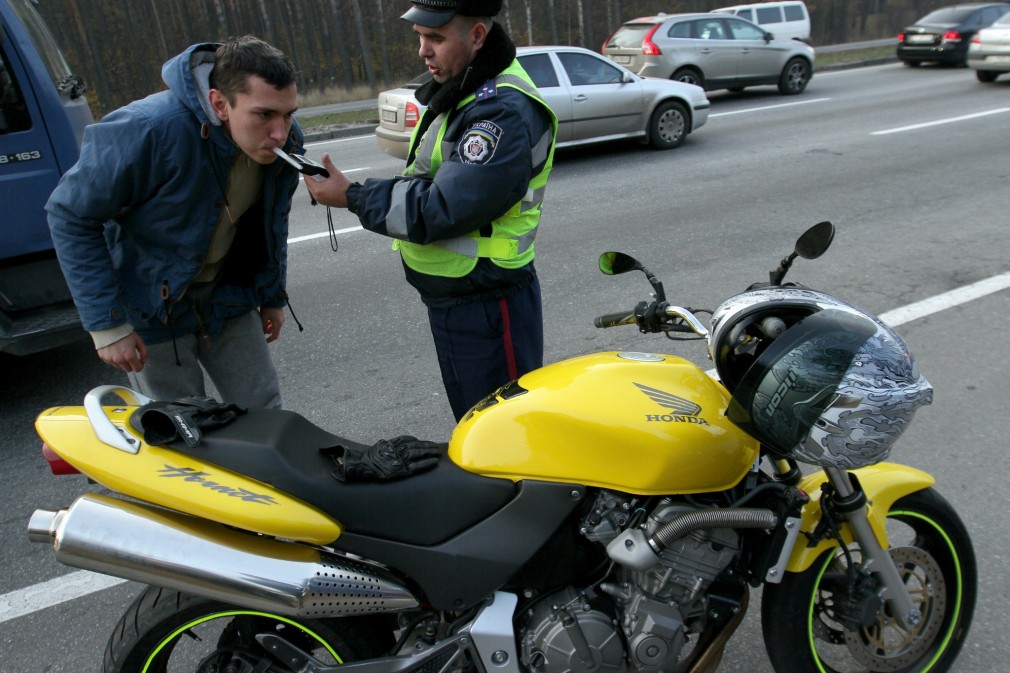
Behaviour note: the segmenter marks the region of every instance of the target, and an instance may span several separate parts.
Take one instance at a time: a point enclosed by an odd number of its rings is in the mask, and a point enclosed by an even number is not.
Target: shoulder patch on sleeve
[[[474,164],[485,164],[493,157],[495,151],[503,136],[503,131],[501,127],[487,120],[482,120],[472,124],[460,140],[457,149],[463,163]]]

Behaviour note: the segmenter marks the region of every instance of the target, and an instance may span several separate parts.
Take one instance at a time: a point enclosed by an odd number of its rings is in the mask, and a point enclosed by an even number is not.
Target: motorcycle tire
[[[869,615],[870,626],[845,626],[838,617],[844,596],[843,587],[851,586],[846,579],[846,558],[838,549],[827,553],[804,572],[787,575],[781,584],[765,586],[762,601],[762,629],[769,658],[776,673],[852,673],[859,671],[899,673],[941,673],[949,669],[960,651],[973,616],[977,592],[977,565],[968,532],[950,504],[932,489],[925,489],[898,500],[887,514],[889,552],[897,564],[922,618],[918,626],[905,630],[873,603],[873,587],[859,595],[849,613]]]
[[[316,619],[292,618],[257,610],[243,609],[222,602],[157,587],[147,587],[134,601],[118,623],[106,647],[102,673],[173,673],[177,671],[251,671],[260,662],[271,661],[270,671],[289,671],[255,641],[254,634],[268,631],[280,635],[303,651],[330,665],[383,655],[393,642],[391,633],[378,618]]]

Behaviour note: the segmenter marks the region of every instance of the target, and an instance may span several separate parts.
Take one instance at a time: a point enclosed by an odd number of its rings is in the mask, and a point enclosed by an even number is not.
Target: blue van
[[[81,79],[70,69],[54,39],[31,0],[0,0],[0,143],[0,352],[24,356],[86,337],[60,269],[52,245],[44,206],[63,173],[76,163],[85,126],[93,122]]]

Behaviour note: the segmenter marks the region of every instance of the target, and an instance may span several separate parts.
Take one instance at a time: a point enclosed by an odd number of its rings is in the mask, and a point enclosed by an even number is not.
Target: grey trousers
[[[141,372],[128,374],[131,384],[138,392],[157,400],[173,400],[188,396],[207,396],[204,370],[216,389],[221,401],[245,407],[282,408],[278,375],[272,361],[262,328],[259,312],[255,311],[228,320],[221,334],[210,340],[198,338],[195,334],[185,335],[174,340],[181,366],[177,363],[172,341],[148,345],[148,359]]]

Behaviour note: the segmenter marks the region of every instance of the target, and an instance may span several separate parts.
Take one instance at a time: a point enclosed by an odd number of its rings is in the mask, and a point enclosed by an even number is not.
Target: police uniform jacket
[[[456,238],[477,230],[490,236],[490,224],[526,196],[531,178],[541,172],[547,160],[534,164],[533,149],[544,136],[552,132],[553,121],[549,112],[525,94],[509,87],[485,88],[486,84],[513,63],[517,48],[499,24],[495,24],[469,68],[444,84],[432,81],[418,89],[417,98],[428,107],[420,123],[427,126],[438,114],[450,111],[443,147],[452,147],[451,153],[443,158],[432,179],[406,175],[391,179],[369,179],[362,185],[355,183],[348,190],[348,205],[365,229],[420,245]],[[505,297],[526,286],[536,276],[532,261],[519,268],[504,268],[481,256],[472,272],[457,278],[421,273],[404,264],[406,276],[427,305],[436,307]],[[478,129],[486,139],[491,128],[492,143],[476,154],[466,141]],[[419,140],[427,129],[422,125],[415,133],[407,163],[412,165]],[[386,226],[393,219],[406,224],[404,232]],[[476,98],[459,110],[455,107],[476,92]]]

